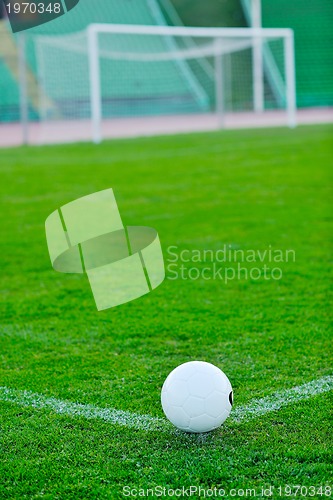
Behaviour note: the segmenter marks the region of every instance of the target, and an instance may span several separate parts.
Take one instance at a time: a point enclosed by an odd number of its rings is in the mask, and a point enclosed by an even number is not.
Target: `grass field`
[[[274,498],[279,498],[278,485],[330,485],[332,450],[330,410],[332,397],[329,391],[290,403],[283,408],[237,422],[231,418],[222,428],[208,435],[189,435],[174,431],[171,425],[136,425],[122,425],[70,410],[72,403],[117,409],[163,419],[159,393],[166,375],[179,364],[196,358],[212,362],[226,372],[234,388],[234,412],[255,400],[331,375],[330,276],[332,241],[332,126],[304,126],[292,131],[285,129],[238,131],[110,142],[97,146],[89,144],[0,150],[2,209],[1,213],[2,279],[0,386],[1,431],[0,499],[124,499],[123,487],[139,488],[196,486],[244,489],[255,488],[258,499],[262,487],[274,486]],[[281,280],[243,279],[229,281],[167,279],[155,291],[135,301],[99,313],[96,309],[86,277],[55,273],[50,264],[44,234],[44,221],[52,211],[75,198],[112,186],[125,224],[152,226],[158,231],[166,260],[170,244],[181,250],[217,250],[227,243],[238,249],[294,249],[296,261],[278,263],[284,275]],[[59,415],[59,404],[43,404],[45,397],[67,402],[69,410]],[[225,498],[242,498],[242,493],[228,493]],[[22,395],[25,390],[41,396]],[[316,491],[315,498],[325,498]]]

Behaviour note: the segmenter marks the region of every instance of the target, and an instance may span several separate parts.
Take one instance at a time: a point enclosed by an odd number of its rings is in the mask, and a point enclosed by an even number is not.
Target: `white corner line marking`
[[[73,417],[83,417],[87,419],[100,419],[112,424],[117,424],[131,428],[147,430],[162,430],[167,427],[167,423],[164,419],[142,414],[138,414],[127,411],[119,410],[111,408],[105,408],[99,407],[89,404],[84,404],[61,400],[41,394],[4,387],[0,387],[0,401],[13,403],[23,407],[30,407],[38,409],[45,409],[50,410],[60,415],[65,415]]]
[[[237,422],[247,421],[270,412],[300,401],[306,400],[314,396],[333,390],[333,376],[329,375],[289,389],[277,391],[265,397],[258,399],[254,399],[247,405],[235,407],[230,416],[230,420]]]
[[[29,407],[39,409],[46,409],[54,412],[60,415],[66,415],[72,417],[83,417],[87,419],[99,419],[109,423],[124,426],[130,428],[151,431],[169,431],[173,428],[166,419],[109,408],[103,408],[88,404],[75,403],[68,401],[64,401],[51,397],[47,397],[41,394],[4,387],[0,387],[0,401],[12,403],[24,407]],[[290,404],[305,400],[317,395],[333,390],[333,376],[329,375],[302,385],[288,389],[275,392],[268,396],[258,399],[253,399],[248,405],[235,407],[232,411],[228,421],[237,423],[244,422],[277,410]]]

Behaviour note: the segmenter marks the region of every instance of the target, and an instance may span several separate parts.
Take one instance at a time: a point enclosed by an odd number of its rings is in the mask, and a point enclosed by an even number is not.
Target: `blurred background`
[[[333,92],[333,66],[332,62],[333,36],[333,3],[329,0],[277,0],[119,0],[81,0],[74,9],[54,21],[13,35],[1,2],[0,41],[0,144],[4,146],[25,143],[73,142],[79,140],[94,140],[98,142],[104,138],[181,132],[185,131],[290,124],[327,122],[332,121]],[[171,31],[158,34],[103,31],[98,33],[96,50],[93,54],[87,27],[94,23],[121,25],[215,27],[229,28],[222,37],[210,32],[198,37],[191,31],[177,35]],[[288,61],[288,49],[283,30],[272,37],[272,29],[289,28],[293,29],[295,44],[294,61]],[[260,38],[253,36],[253,31],[241,36],[235,35],[231,28],[252,28],[265,29]],[[295,103],[299,111],[297,119],[293,116]],[[288,81],[288,63],[291,70]]]

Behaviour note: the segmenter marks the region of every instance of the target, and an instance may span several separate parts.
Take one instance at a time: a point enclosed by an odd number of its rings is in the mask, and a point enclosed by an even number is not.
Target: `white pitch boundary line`
[[[169,431],[173,428],[170,423],[164,419],[147,415],[142,415],[126,411],[118,410],[110,408],[103,408],[88,404],[83,404],[60,400],[53,397],[49,398],[41,394],[13,389],[6,387],[0,387],[0,401],[12,403],[25,407],[50,410],[58,414],[74,417],[83,417],[89,419],[99,419],[109,423],[124,426],[130,428],[139,429],[149,431]],[[248,421],[294,403],[305,400],[317,395],[333,390],[333,376],[326,376],[321,378],[299,386],[288,389],[275,392],[266,397],[252,400],[247,406],[237,406],[233,409],[228,421],[239,423]]]
[[[281,408],[297,402],[309,399],[314,396],[333,390],[333,376],[329,375],[289,389],[277,391],[266,397],[258,399],[253,399],[248,405],[235,407],[232,411],[230,418],[235,422],[247,421],[270,412],[278,410]]]
[[[163,430],[167,428],[167,423],[164,419],[142,414],[138,414],[127,411],[119,410],[111,408],[103,408],[88,404],[75,403],[68,401],[64,401],[51,397],[47,397],[41,394],[13,389],[5,387],[0,387],[0,401],[9,402],[25,407],[30,407],[38,409],[47,409],[61,415],[67,415],[73,417],[83,417],[89,419],[100,419],[110,423],[137,429],[149,430]]]

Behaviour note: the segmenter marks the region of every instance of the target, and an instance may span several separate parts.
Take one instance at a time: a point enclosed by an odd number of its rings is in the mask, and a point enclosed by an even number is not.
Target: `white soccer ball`
[[[209,363],[202,361],[192,361],[180,365],[171,372],[166,379],[162,387],[161,400],[164,413],[171,423],[180,429],[187,432],[198,433],[207,432],[217,428],[225,421],[231,411],[233,400],[233,396],[232,387],[228,378],[220,369]]]

